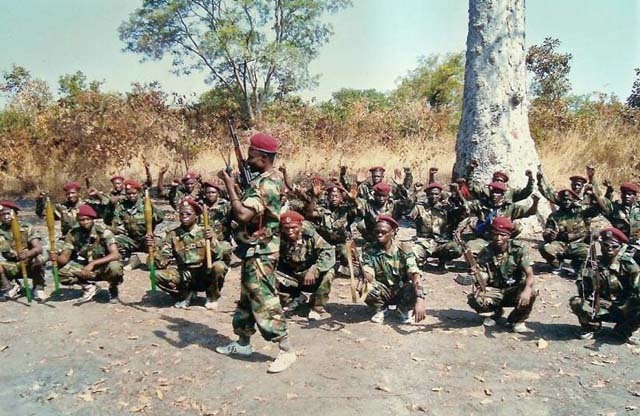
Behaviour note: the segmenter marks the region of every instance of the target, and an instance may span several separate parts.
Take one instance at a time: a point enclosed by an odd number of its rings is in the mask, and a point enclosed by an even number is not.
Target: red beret
[[[71,181],[73,182],[67,182],[63,187],[63,189],[65,192],[73,190],[78,191],[81,189],[81,185],[77,182]]]
[[[134,180],[130,179],[126,179],[124,183],[125,189],[135,189],[139,191],[142,189],[142,185],[138,182]]]
[[[624,191],[636,193],[640,192],[640,187],[636,184],[632,182],[624,182],[620,187],[620,191]]]
[[[604,240],[614,239],[620,243],[628,243],[628,237],[620,230],[611,226],[600,231],[600,237]]]
[[[196,180],[199,176],[197,173],[193,172],[187,172],[183,177],[181,180],[182,183],[186,182],[191,179]]]
[[[325,191],[328,192],[330,192],[334,190],[335,189],[340,191],[344,193],[347,193],[347,191],[345,188],[338,184],[334,183],[330,183],[325,187]]]
[[[504,192],[507,190],[507,187],[505,183],[501,182],[493,182],[488,185],[488,186],[490,189],[491,190],[496,190]]]
[[[213,180],[207,180],[203,182],[203,188],[211,187],[216,189],[219,191],[224,190],[225,188],[223,185]]]
[[[115,179],[116,180],[124,181],[126,179],[123,176],[119,175],[115,175],[111,177],[110,180],[112,183]]]
[[[562,198],[570,195],[574,199],[580,199],[580,197],[577,193],[570,189],[563,189],[558,192],[557,196],[560,200]]]
[[[189,206],[193,208],[195,213],[199,215],[203,212],[203,208],[194,199],[190,197],[186,197],[184,198],[183,198],[180,204],[182,208],[183,207]]]
[[[574,175],[569,178],[571,182],[578,182],[587,183],[588,181],[588,179],[583,176],[579,175]]]
[[[280,224],[284,227],[291,227],[299,225],[304,221],[304,217],[298,212],[291,210],[289,210],[284,213],[280,215]]]
[[[440,184],[436,182],[431,182],[433,183],[428,184],[426,188],[426,190],[434,189],[438,189],[442,191],[443,190],[443,186]],[[416,186],[418,185],[417,183]]]
[[[390,215],[384,214],[382,214],[377,216],[376,220],[377,224],[379,222],[385,222],[391,225],[393,229],[397,229],[399,227],[399,223]]]
[[[380,171],[384,173],[385,172],[385,168],[381,166],[374,166],[369,169],[369,171],[373,173],[373,172]]]
[[[77,216],[80,217],[88,217],[94,219],[98,217],[98,216],[95,210],[89,205],[83,204],[78,207],[78,211]]]
[[[512,222],[509,218],[505,217],[498,216],[493,219],[491,226],[493,231],[502,234],[511,234],[514,230],[514,226]]]
[[[19,211],[20,209],[18,205],[15,202],[7,200],[2,200],[4,201],[0,201],[0,210],[9,209],[16,210],[14,211]]]
[[[505,172],[501,171],[497,171],[493,173],[493,181],[497,181],[501,179],[502,181],[507,182],[509,181],[509,177]]]
[[[325,183],[325,179],[319,175],[314,175],[309,179],[312,181],[319,181],[323,184]]]
[[[374,192],[379,194],[382,195],[388,195],[391,191],[391,186],[385,182],[380,182],[375,185],[372,188]]]
[[[262,133],[255,133],[250,139],[250,148],[256,150],[267,153],[276,153],[278,148],[277,140],[273,137],[269,135]]]

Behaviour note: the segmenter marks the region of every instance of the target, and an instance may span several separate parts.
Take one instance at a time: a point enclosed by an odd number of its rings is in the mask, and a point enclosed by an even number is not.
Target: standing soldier
[[[85,202],[80,199],[79,192],[82,186],[77,182],[68,182],[63,187],[66,198],[65,202],[54,205],[54,215],[56,219],[61,221],[61,229],[62,237],[64,238],[70,230],[78,225],[77,216],[78,207]],[[41,218],[45,217],[44,216],[46,194],[43,193],[37,198],[36,202],[35,213]]]
[[[374,310],[374,314],[371,318],[371,322],[382,323],[387,315],[389,305],[397,305],[402,324],[408,324],[412,322],[410,310],[413,310],[415,322],[421,322],[425,316],[425,304],[420,272],[417,265],[414,254],[410,247],[396,243],[395,235],[399,225],[393,217],[383,214],[377,218],[375,226],[375,242],[366,245],[363,251],[362,266],[364,277],[370,284],[371,288],[365,299],[365,303]]]
[[[233,216],[243,229],[237,236],[236,240],[238,244],[237,253],[242,260],[241,273],[241,296],[234,314],[233,323],[234,332],[239,336],[239,340],[216,348],[220,354],[236,354],[247,356],[253,354],[249,339],[255,332],[256,324],[265,340],[279,343],[279,355],[267,370],[272,373],[284,371],[294,363],[297,358],[288,336],[286,321],[276,291],[276,283],[275,270],[278,262],[280,242],[279,231],[279,215],[281,207],[281,196],[284,185],[280,175],[273,166],[277,150],[277,141],[271,136],[258,132],[251,137],[247,161],[248,167],[256,174],[251,181],[242,198],[237,195],[233,178],[225,171],[219,171],[218,176],[224,181],[231,203]]]
[[[577,283],[579,295],[570,299],[571,310],[577,316],[582,329],[580,339],[592,339],[597,331],[601,328],[603,322],[615,322],[614,332],[628,343],[636,345],[640,344],[640,266],[634,261],[627,245],[628,239],[624,233],[616,228],[611,227],[601,230],[600,235],[601,258],[597,259],[593,256],[592,264],[584,270],[584,274],[579,277]]]
[[[21,252],[16,252],[16,244],[12,233],[11,222],[14,215],[18,216],[19,206],[12,201],[0,201],[0,253],[5,260],[0,262],[0,293],[9,298],[13,299],[18,297],[21,289],[19,282],[20,276],[20,260],[25,263],[28,276],[32,279],[32,283],[34,298],[38,301],[44,301],[45,295],[44,291],[45,281],[44,277],[46,258],[43,254],[43,250],[40,237],[31,225],[21,224],[20,231],[23,248]]]
[[[505,217],[495,217],[491,224],[491,243],[482,249],[477,256],[477,269],[470,272],[486,283],[485,291],[481,289],[481,285],[476,281],[476,288],[474,292],[468,295],[468,303],[476,312],[485,317],[483,324],[487,326],[494,326],[497,319],[502,316],[504,307],[514,307],[507,319],[507,325],[512,327],[513,332],[520,333],[528,330],[524,323],[531,313],[538,292],[534,288],[535,279],[532,267],[533,263],[525,245],[510,238],[515,229],[513,222]]]
[[[82,297],[75,302],[79,304],[91,301],[99,290],[95,282],[102,281],[109,282],[109,293],[111,301],[117,301],[119,292],[118,287],[123,281],[123,272],[115,236],[108,228],[101,224],[95,223],[95,219],[99,217],[95,210],[88,205],[79,205],[77,212],[77,218],[79,225],[70,231],[66,236],[62,248],[62,252],[58,255],[56,250],[50,250],[51,259],[55,257],[60,268],[59,273],[60,283],[66,285],[80,284],[84,292]]]
[[[286,305],[286,300],[292,300],[288,310],[294,310],[299,304],[299,298],[303,292],[312,293],[309,302],[310,310],[308,316],[308,320],[318,320],[326,317],[325,307],[329,297],[332,281],[334,277],[335,255],[334,247],[325,241],[313,228],[311,224],[305,221],[302,215],[294,211],[286,211],[280,218],[282,238],[280,244],[280,257],[277,268],[278,271],[296,280],[298,284],[294,286],[280,285],[280,292]]]
[[[190,198],[185,198],[179,207],[179,218],[181,225],[167,233],[159,250],[155,251],[155,260],[158,268],[157,275],[159,287],[179,300],[174,307],[185,309],[189,308],[192,298],[197,291],[206,291],[206,299],[205,308],[211,310],[217,309],[218,301],[228,267],[223,260],[224,249],[218,242],[212,229],[206,229],[197,223],[198,216],[202,213],[202,207],[195,201]],[[209,269],[206,260],[206,240],[211,240],[211,251],[212,265]],[[155,243],[153,235],[146,235],[146,244],[152,247]],[[176,267],[168,267],[173,258],[176,262]]]

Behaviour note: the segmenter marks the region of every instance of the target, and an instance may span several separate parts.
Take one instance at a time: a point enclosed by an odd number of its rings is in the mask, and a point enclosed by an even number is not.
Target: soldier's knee
[[[224,262],[225,261],[217,261],[213,263],[212,268],[213,274],[218,278],[224,278],[225,274],[227,273],[228,267]]]
[[[575,296],[570,299],[569,304],[571,311],[575,314],[579,314],[582,310],[583,299],[579,296]]]

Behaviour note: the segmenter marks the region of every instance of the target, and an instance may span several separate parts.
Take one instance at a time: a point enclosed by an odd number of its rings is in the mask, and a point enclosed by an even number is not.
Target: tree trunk
[[[463,102],[463,112],[456,143],[456,158],[453,177],[464,176],[467,164],[474,158],[479,164],[473,174],[475,179],[488,183],[495,171],[502,170],[510,176],[509,186],[522,187],[526,183],[525,170],[530,168],[535,174],[539,158],[529,130],[525,64],[525,35],[524,0],[469,0],[469,17]]]

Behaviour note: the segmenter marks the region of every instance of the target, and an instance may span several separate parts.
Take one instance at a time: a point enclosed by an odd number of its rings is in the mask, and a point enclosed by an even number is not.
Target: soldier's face
[[[500,190],[491,190],[491,200],[494,205],[499,205],[504,199],[504,192]]]
[[[507,234],[497,232],[493,231],[495,232],[492,232],[492,243],[502,252],[506,251],[507,247],[508,247],[509,235]]]
[[[561,199],[560,204],[563,209],[568,209],[573,205],[574,201],[572,197],[568,196],[565,196]]]
[[[66,193],[65,194],[68,202],[74,203],[78,202],[79,198],[79,194],[78,194],[77,190],[73,189],[73,190],[66,191]]]
[[[266,167],[267,162],[266,161],[266,155],[259,151],[250,148],[248,152],[247,160],[247,164],[253,172],[262,172]]]
[[[603,239],[600,243],[601,247],[601,251],[603,256],[608,259],[612,259],[619,253],[621,245],[617,240],[609,239]]]
[[[187,191],[188,192],[192,192],[196,185],[196,180],[192,178],[190,178],[184,182],[184,186]]]
[[[298,240],[301,232],[302,226],[301,224],[290,224],[282,227],[282,232],[284,237],[286,241],[290,242],[294,242]]]
[[[328,200],[330,207],[336,207],[342,204],[343,200],[342,193],[337,189],[333,189],[329,192],[328,196]]]
[[[430,203],[434,204],[438,203],[441,199],[441,191],[437,188],[433,188],[429,190],[428,198]]]
[[[87,231],[91,229],[94,223],[94,221],[91,217],[83,216],[78,216],[77,219],[80,226],[83,230]]]
[[[621,192],[621,198],[623,205],[628,206],[634,205],[637,199],[637,194],[626,190]]]
[[[581,194],[580,193],[584,187],[584,183],[581,181],[573,181],[571,184],[571,189],[575,192],[579,194]]]
[[[375,192],[374,195],[374,200],[377,205],[380,206],[382,205],[388,200],[389,196],[387,195]]]
[[[205,195],[208,202],[213,203],[217,201],[219,197],[219,193],[217,189],[213,187],[207,187],[205,191]]]
[[[495,182],[508,183],[502,175],[497,175],[499,176],[493,176],[492,180]]]
[[[182,225],[186,227],[189,227],[195,224],[197,217],[194,208],[188,205],[189,206],[184,206],[180,208],[179,219]]]
[[[138,190],[134,188],[130,188],[125,191],[126,193],[126,199],[130,202],[136,202],[138,198],[139,194],[139,192]]]
[[[113,190],[117,192],[121,192],[124,186],[124,182],[120,179],[115,179],[111,181],[112,183]]]
[[[381,221],[376,224],[374,231],[377,243],[381,246],[386,246],[392,239],[394,235],[394,231],[392,226],[388,222]]]
[[[382,181],[383,177],[383,172],[378,170],[373,172],[372,171],[371,176],[372,182],[374,185]]]
[[[7,225],[11,223],[12,215],[12,210],[10,209],[2,209],[4,210],[0,211],[0,219],[2,223],[3,224]]]

